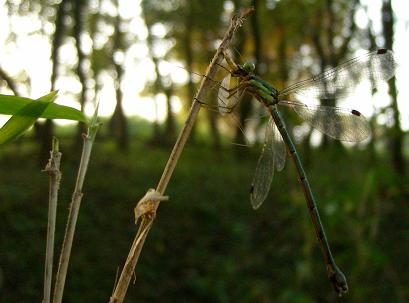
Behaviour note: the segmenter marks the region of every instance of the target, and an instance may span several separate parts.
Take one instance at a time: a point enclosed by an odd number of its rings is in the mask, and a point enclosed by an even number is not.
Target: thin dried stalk
[[[175,168],[180,155],[188,138],[201,106],[197,100],[203,100],[211,87],[211,80],[215,75],[223,58],[223,53],[228,47],[236,30],[241,26],[244,20],[254,9],[247,9],[232,18],[229,28],[222,41],[222,42],[207,69],[205,77],[202,80],[201,84],[192,104],[188,117],[182,130],[177,140],[166,165],[156,190],[159,194],[163,195]],[[142,216],[142,220],[130,250],[126,261],[117,284],[111,297],[109,303],[122,303],[126,294],[128,286],[146,238],[155,217],[156,211],[159,205],[159,201],[153,201],[154,207],[152,211],[147,213]]]
[[[82,189],[91,153],[94,140],[98,129],[97,116],[98,106],[95,111],[94,116],[88,128],[88,133],[83,135],[84,142],[75,188],[72,197],[71,204],[70,204],[68,217],[62,248],[60,255],[59,264],[55,283],[53,299],[53,303],[61,303],[65,284],[66,277],[71,251],[75,230],[77,220],[81,202],[83,194]]]
[[[59,188],[61,179],[60,164],[62,154],[59,151],[58,140],[53,137],[52,148],[49,160],[44,170],[49,174],[49,199],[48,222],[47,230],[46,251],[45,259],[44,280],[44,286],[43,303],[49,303],[50,301],[52,280],[53,266],[54,246],[55,232],[56,214]]]

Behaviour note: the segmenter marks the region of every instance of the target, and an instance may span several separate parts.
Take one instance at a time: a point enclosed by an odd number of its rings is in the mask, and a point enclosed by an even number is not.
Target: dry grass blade
[[[100,125],[97,120],[98,112],[98,103],[88,128],[87,134],[83,136],[83,146],[76,182],[69,209],[66,228],[62,245],[56,278],[54,288],[53,303],[61,303],[62,301],[63,294],[70,256],[80,207],[83,194],[82,190],[85,177],[87,171],[91,153],[96,134]]]
[[[49,174],[49,200],[48,221],[47,232],[46,251],[44,275],[44,286],[43,303],[49,303],[50,301],[52,281],[54,246],[55,232],[56,214],[59,188],[61,179],[60,164],[62,154],[59,151],[58,142],[57,138],[53,138],[52,148],[49,160],[44,170]]]
[[[192,104],[188,117],[172,151],[156,190],[159,194],[163,195],[175,168],[180,155],[188,138],[201,106],[197,100],[202,100],[208,92],[211,87],[212,81],[209,79],[213,79],[223,59],[223,53],[228,47],[233,37],[235,32],[243,23],[246,17],[253,12],[252,8],[243,11],[233,17],[229,27],[205,74]],[[156,210],[159,205],[160,201],[154,201],[154,207],[153,211],[143,215],[139,228],[134,240],[121,274],[117,285],[110,299],[109,303],[122,303],[126,294],[127,289],[146,238],[155,217]]]

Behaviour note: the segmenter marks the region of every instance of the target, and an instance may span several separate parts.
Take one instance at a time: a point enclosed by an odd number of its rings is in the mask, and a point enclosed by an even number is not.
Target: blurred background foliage
[[[135,232],[133,209],[137,200],[158,181],[178,132],[183,123],[200,79],[199,75],[189,72],[183,81],[173,81],[172,73],[163,72],[163,63],[170,62],[183,66],[189,71],[203,73],[228,25],[231,14],[237,9],[252,5],[257,9],[236,35],[232,51],[238,61],[253,59],[257,64],[257,73],[280,88],[345,61],[359,49],[394,48],[395,20],[391,0],[379,1],[379,21],[368,18],[365,27],[357,21],[368,12],[368,5],[357,0],[284,0],[222,1],[144,0],[125,6],[135,10],[136,18],[119,13],[123,0],[19,0],[3,1],[11,26],[17,17],[35,18],[41,24],[34,32],[48,38],[51,70],[47,71],[51,89],[64,88],[63,78],[74,78],[81,89],[65,93],[76,99],[83,110],[99,97],[108,85],[113,88],[116,103],[112,115],[104,118],[104,125],[98,136],[85,186],[85,192],[66,285],[65,302],[107,302],[113,287],[117,270],[122,267]],[[337,299],[329,284],[302,193],[291,163],[275,179],[268,199],[259,210],[253,212],[248,201],[249,188],[260,148],[262,119],[248,119],[260,114],[260,108],[245,95],[232,121],[207,110],[202,111],[166,193],[172,199],[162,204],[135,273],[135,284],[130,286],[126,302],[332,302]],[[369,141],[358,145],[348,146],[323,138],[316,140],[313,130],[301,126],[292,114],[284,114],[296,138],[296,142],[318,202],[324,224],[338,264],[347,276],[351,292],[342,300],[346,302],[409,302],[409,188],[407,180],[408,134],[402,127],[395,78],[388,83],[389,101],[385,106],[375,108],[369,119],[374,134]],[[0,302],[32,302],[41,298],[46,227],[48,180],[40,171],[49,155],[50,139],[54,133],[61,141],[63,176],[57,222],[56,254],[58,255],[79,156],[81,125],[60,126],[47,121],[36,125],[31,135],[0,149]],[[148,120],[127,115],[123,90],[128,65],[125,59],[132,51],[135,44],[144,45],[152,72],[140,96],[149,97],[156,107],[159,96],[166,99],[165,119]],[[0,60],[0,89],[1,93],[28,94],[34,79],[24,70],[11,74]],[[11,30],[7,34],[7,44],[17,44],[19,32]],[[64,52],[69,45],[75,50],[75,61],[64,60]],[[255,144],[249,148],[230,143],[246,143],[247,134]],[[176,100],[183,106],[180,111],[175,109]]]

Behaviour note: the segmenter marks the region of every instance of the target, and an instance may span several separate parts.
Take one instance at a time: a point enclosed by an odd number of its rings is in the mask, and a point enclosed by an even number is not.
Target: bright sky
[[[47,38],[35,32],[43,26],[46,34],[51,35],[54,29],[53,24],[43,24],[33,15],[25,17],[14,16],[9,21],[6,9],[0,9],[0,66],[14,78],[23,71],[30,76],[31,84],[31,91],[25,91],[23,86],[19,86],[20,92],[26,96],[36,98],[49,92],[51,67],[50,56],[50,46]],[[125,54],[119,54],[114,58],[126,65],[124,80],[121,86],[124,98],[123,105],[127,116],[137,115],[152,121],[156,118],[163,120],[166,115],[166,101],[164,95],[158,95],[156,99],[156,107],[152,99],[140,95],[146,82],[154,78],[154,67],[148,56],[148,50],[145,41],[147,34],[146,27],[141,16],[140,1],[120,1],[120,13],[122,17],[131,20],[129,31],[134,34],[138,41],[133,44]],[[396,16],[394,53],[399,66],[396,73],[399,106],[401,113],[401,122],[404,129],[409,130],[409,102],[405,101],[409,96],[409,87],[406,83],[409,72],[409,42],[408,38],[409,12],[407,8],[407,0],[393,1],[393,6]],[[355,108],[367,116],[371,115],[374,110],[378,110],[390,104],[390,100],[386,93],[387,89],[385,84],[372,99],[367,86],[360,86],[353,98],[346,100],[343,106]],[[78,107],[74,94],[80,92],[81,86],[77,79],[64,72],[57,82],[57,87],[60,91],[57,103]],[[110,75],[101,75],[104,85],[102,90],[96,98],[100,100],[100,115],[105,116],[112,115],[115,105],[114,89]],[[372,21],[376,33],[381,34],[381,25],[380,18],[381,0],[363,0],[362,3],[368,7],[368,14]],[[187,80],[187,73],[182,69],[173,67],[181,64],[162,63],[160,67],[161,73],[165,75],[170,75],[173,81],[180,83]],[[76,65],[76,51],[73,43],[67,43],[62,46],[61,57],[62,63],[72,66]],[[368,21],[366,13],[361,9],[356,16],[356,21],[359,27],[366,28]],[[92,45],[89,37],[83,37],[85,53],[90,53]],[[17,36],[17,43],[7,43],[7,38],[11,28]],[[111,6],[110,1],[103,1],[102,9],[107,12],[115,12],[115,8]],[[162,26],[158,26],[154,28],[155,35],[162,36],[167,31]],[[172,101],[177,112],[181,110],[182,106],[178,98],[174,97]],[[387,124],[389,120],[388,114],[381,114],[378,123]],[[90,105],[86,109],[87,114],[91,114],[94,106]],[[0,0],[0,7],[5,7],[5,0]],[[0,93],[11,93],[3,88]],[[99,42],[104,44],[104,39],[102,35]],[[0,117],[0,122],[5,121],[6,117]],[[383,45],[380,39],[379,45]]]

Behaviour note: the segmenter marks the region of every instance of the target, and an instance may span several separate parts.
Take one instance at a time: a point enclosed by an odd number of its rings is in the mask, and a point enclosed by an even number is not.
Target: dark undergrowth
[[[336,297],[330,286],[301,190],[297,182],[292,163],[288,160],[284,171],[276,175],[268,198],[259,210],[253,211],[249,202],[249,188],[260,148],[249,149],[238,159],[235,147],[227,146],[217,152],[199,141],[194,147],[188,143],[166,193],[171,200],[162,203],[136,269],[134,284],[130,285],[126,302],[336,302]],[[409,266],[409,199],[407,182],[392,173],[386,159],[378,159],[376,164],[369,162],[367,152],[334,148],[327,150],[312,150],[306,168],[337,263],[347,276],[351,291],[343,302],[406,302],[409,297],[409,279],[407,273]],[[147,146],[141,142],[132,142],[129,153],[118,152],[114,143],[97,141],[84,187],[84,195],[78,222],[63,302],[106,302],[112,290],[118,268],[122,267],[135,233],[133,210],[136,203],[148,189],[157,185],[171,148]],[[0,156],[0,214],[1,222],[0,245],[0,302],[40,302],[42,297],[43,270],[47,216],[48,179],[34,160],[35,143],[21,143],[2,149]],[[61,142],[63,176],[58,209],[56,251],[58,257],[65,225],[68,205],[74,184],[79,152],[70,151],[68,139]]]

